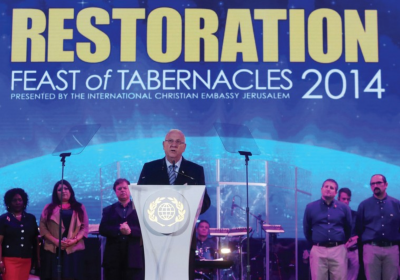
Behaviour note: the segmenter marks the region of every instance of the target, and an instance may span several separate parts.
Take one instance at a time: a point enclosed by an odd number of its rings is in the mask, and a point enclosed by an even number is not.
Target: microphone
[[[185,177],[190,179],[196,183],[194,184],[197,184],[195,179],[192,177],[184,173],[184,171],[180,172],[174,170],[177,175],[181,175]]]
[[[231,216],[233,216],[234,209],[236,205],[235,204],[235,195],[232,200],[231,211]]]
[[[175,170],[176,164],[175,166],[175,161],[172,161],[173,170],[176,174],[177,175],[181,175],[192,180],[192,182],[193,180],[195,184],[197,184],[195,179],[192,177],[184,173],[184,171],[180,172],[179,172]]]

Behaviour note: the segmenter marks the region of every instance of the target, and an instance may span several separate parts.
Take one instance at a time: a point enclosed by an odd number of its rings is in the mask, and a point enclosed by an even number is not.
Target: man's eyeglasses
[[[179,146],[180,145],[185,144],[185,143],[179,140],[174,140],[170,139],[166,140],[168,139],[164,140],[166,142],[171,145],[175,143],[175,144]]]
[[[372,182],[371,181],[370,186],[378,185],[377,186],[382,184],[385,182],[379,181],[377,182]]]

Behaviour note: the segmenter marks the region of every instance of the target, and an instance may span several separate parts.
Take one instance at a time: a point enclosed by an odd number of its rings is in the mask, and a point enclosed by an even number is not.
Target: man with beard
[[[386,191],[388,184],[385,176],[378,174],[371,176],[370,184],[373,196],[361,202],[358,208],[356,222],[356,234],[361,237],[363,245],[363,258],[365,274],[368,280],[398,280],[399,252],[398,243],[400,240],[400,201],[387,195]]]
[[[338,185],[336,181],[332,179],[327,179],[323,184],[321,190],[322,198],[307,205],[304,213],[303,226],[304,234],[309,243],[313,244],[310,254],[310,265],[311,275],[313,280],[324,280],[328,279],[343,280],[347,280],[347,251],[345,244],[349,239],[351,232],[351,226],[352,220],[350,208],[345,204],[334,199],[338,190]]]

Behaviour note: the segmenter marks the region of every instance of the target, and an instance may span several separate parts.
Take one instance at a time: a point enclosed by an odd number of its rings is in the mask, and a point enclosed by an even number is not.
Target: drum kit
[[[217,237],[219,240],[218,244],[219,251],[215,248],[199,248],[197,254],[201,259],[196,262],[196,270],[195,279],[203,280],[232,279],[240,279],[243,263],[242,252],[242,237],[247,234],[247,228],[244,227],[240,228],[210,228],[210,236]],[[222,250],[222,248],[228,249],[230,250]]]
[[[210,228],[210,236],[218,238],[218,249],[214,252],[214,248],[209,248],[205,251],[197,253],[202,256],[214,256],[214,259],[204,259],[196,262],[196,275],[195,279],[204,280],[229,280],[246,279],[246,263],[247,249],[246,242],[247,227],[240,228]],[[255,238],[250,238],[250,253],[251,279],[265,279],[266,271],[266,248],[265,239]],[[269,255],[270,271],[270,275],[274,275],[276,270],[276,275],[282,275],[281,269],[282,263],[278,254],[272,250]],[[270,249],[276,247],[276,235],[285,231],[278,225],[270,225],[264,224],[262,229],[270,235]],[[224,249],[229,249],[225,254]],[[282,279],[281,276],[275,279]]]

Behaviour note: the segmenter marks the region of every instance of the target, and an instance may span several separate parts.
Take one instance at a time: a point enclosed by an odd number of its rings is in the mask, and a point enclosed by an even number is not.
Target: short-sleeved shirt
[[[4,236],[2,244],[2,257],[8,257],[32,258],[34,252],[37,244],[37,238],[39,234],[38,227],[35,216],[31,214],[23,212],[22,214],[21,221],[17,220],[11,213],[6,213],[0,216],[0,235]]]

